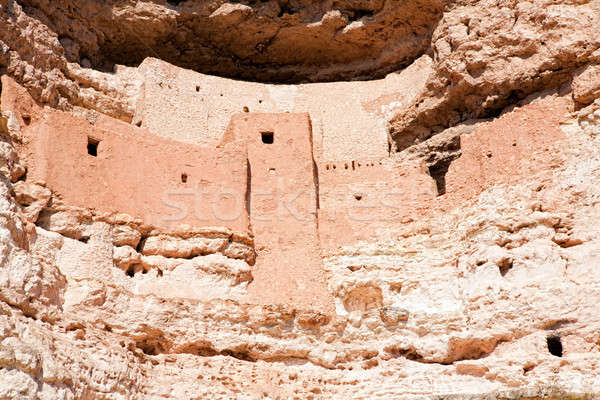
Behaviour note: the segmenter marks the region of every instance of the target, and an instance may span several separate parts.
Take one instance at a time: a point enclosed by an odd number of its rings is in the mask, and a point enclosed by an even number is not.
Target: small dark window
[[[249,112],[249,108],[246,106],[243,107],[243,112],[248,113]]]
[[[186,173],[182,173],[181,176],[181,181],[182,183],[186,183],[188,179],[188,175]]]
[[[200,92],[200,86],[196,86],[196,92]]]
[[[274,133],[272,132],[261,132],[261,138],[263,143],[268,144],[273,144],[274,142]]]
[[[358,201],[360,201],[362,199],[362,195],[360,194],[354,194],[354,198]]]
[[[22,118],[25,125],[30,125],[31,121],[31,117],[29,116],[23,116]]]
[[[98,146],[100,142],[98,140],[91,138],[88,137],[87,151],[89,155],[96,157],[97,157],[98,151]]]
[[[142,121],[138,121],[136,124],[137,127],[142,127]]]
[[[558,357],[562,357],[563,353],[563,349],[560,337],[558,336],[550,336],[548,337],[547,338],[547,343],[548,351],[553,355]]]

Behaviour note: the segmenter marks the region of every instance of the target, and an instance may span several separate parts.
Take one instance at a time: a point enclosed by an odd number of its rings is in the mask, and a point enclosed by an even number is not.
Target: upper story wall
[[[482,124],[471,134],[461,136],[461,144],[462,156],[450,164],[446,177],[447,189],[450,196],[457,199],[470,197],[495,184],[514,184],[524,180],[540,170],[553,170],[552,164],[557,164],[550,149],[554,144],[563,140],[565,135],[560,126],[562,120],[572,109],[572,100],[567,96],[548,95],[536,99],[530,103],[487,123]]]
[[[180,68],[156,59],[148,58],[140,65],[139,70],[143,83],[138,99],[134,122],[148,129],[154,134],[201,145],[216,145],[221,140],[232,115],[245,111],[262,113],[309,112],[312,122],[315,159],[360,159],[380,158],[388,155],[387,123],[389,114],[393,109],[408,104],[419,92],[423,86],[430,66],[430,58],[424,57],[402,72],[388,75],[385,79],[359,82],[342,82],[290,85],[276,85],[239,81],[206,75]]]
[[[283,192],[302,190],[315,194],[316,199],[302,201],[302,214],[318,225],[321,249],[327,250],[358,241],[386,238],[403,223],[427,214],[444,212],[460,206],[492,185],[518,182],[548,163],[548,172],[555,161],[549,148],[564,138],[559,119],[570,111],[571,100],[557,95],[542,97],[491,122],[482,124],[471,134],[461,136],[462,156],[451,163],[445,177],[447,193],[438,197],[434,182],[423,165],[406,163],[400,164],[389,158],[366,160],[360,157],[334,162],[317,161],[314,167],[310,140],[312,128],[307,114],[242,114],[231,120],[237,130],[230,130],[218,148],[201,147],[154,136],[146,130],[101,116],[93,123],[52,109],[38,107],[25,91],[8,78],[3,77],[2,106],[18,113],[25,137],[21,158],[25,157],[29,168],[27,179],[44,181],[69,204],[106,211],[129,213],[157,226],[174,227],[181,223],[197,226],[217,225],[239,230],[248,229],[248,208],[254,217],[273,211],[265,201],[261,210],[250,195],[284,182]],[[265,243],[276,237],[292,237],[295,233],[284,225],[271,225],[255,219],[252,229],[265,233]],[[273,132],[275,147],[262,142],[262,132]],[[88,155],[87,146],[90,139],[99,143],[96,156]],[[289,224],[305,236],[304,227]],[[303,244],[311,249],[314,243],[311,239]],[[273,242],[272,247],[282,246],[282,242]]]
[[[205,148],[152,135],[147,131],[107,117],[101,117],[92,124],[88,120],[49,108],[42,108],[31,103],[27,93],[7,77],[3,77],[2,105],[28,114],[23,125],[23,144],[20,156],[27,162],[27,180],[43,182],[68,205],[90,208],[102,212],[126,213],[142,219],[145,223],[166,229],[174,229],[183,224],[193,227],[220,226],[247,233],[249,223],[246,209],[247,171],[245,148],[238,143],[229,143],[218,149]],[[26,105],[26,110],[20,104]]]
[[[294,114],[290,113],[272,114],[251,113],[253,114],[237,114],[232,118],[223,146],[225,147],[233,143],[242,142],[246,149],[249,172],[249,208],[253,225],[262,225],[266,222],[272,225],[289,221],[306,221],[315,222],[317,198],[316,193],[316,174],[312,148],[311,131],[311,122],[307,113]],[[286,226],[284,230],[289,238],[293,237],[295,232],[306,231],[303,226]],[[276,231],[281,231],[280,227],[272,227]]]
[[[321,245],[324,252],[332,251],[343,245],[349,245],[359,241],[371,241],[381,239],[391,239],[391,233],[410,217],[421,212],[430,205],[437,195],[435,183],[422,163],[413,163],[397,164],[390,158],[375,160],[356,160],[344,162],[318,162],[319,199],[319,228]]]
[[[282,113],[276,114],[244,113],[233,116],[225,138],[226,142],[240,140],[247,146],[249,176],[248,207],[257,253],[256,268],[253,272],[254,281],[247,287],[251,300],[266,304],[283,303],[324,311],[333,309],[333,300],[328,293],[327,282],[322,266],[317,218],[317,194],[316,167],[313,157],[311,121],[307,113]]]

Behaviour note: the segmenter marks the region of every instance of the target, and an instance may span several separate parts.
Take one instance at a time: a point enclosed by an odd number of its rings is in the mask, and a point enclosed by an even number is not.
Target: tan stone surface
[[[502,1],[395,2],[347,0],[320,2],[127,1],[118,2],[0,1],[0,72],[2,79],[0,110],[0,399],[377,399],[592,399],[600,396],[600,272],[600,111],[598,61],[599,1],[518,2]],[[238,197],[242,212],[231,220],[187,218],[165,224],[162,191],[196,192],[196,182],[213,194],[230,185],[234,194],[211,204],[233,210],[227,201]],[[204,72],[250,79],[255,82],[234,81],[174,67],[160,58]],[[86,150],[89,138],[99,141],[96,157]],[[291,198],[287,204],[272,198],[273,190]],[[115,61],[129,65],[107,72]],[[288,84],[326,79],[340,82]],[[379,80],[342,81],[359,77]]]
[[[233,119],[230,127],[234,139],[243,139],[247,145],[248,163],[250,180],[247,199],[251,225],[257,249],[256,265],[253,271],[254,280],[248,287],[249,302],[261,304],[284,304],[298,308],[313,309],[329,316],[333,309],[333,299],[328,293],[325,274],[323,270],[320,250],[317,208],[318,202],[316,166],[313,157],[311,123],[308,114],[252,114],[247,116],[240,115]],[[263,135],[271,135],[267,140]]]
[[[267,84],[240,81],[201,74],[180,68],[153,58],[146,59],[138,68],[141,82],[133,122],[146,128],[154,134],[182,141],[209,146],[220,142],[233,115],[242,112],[274,113],[287,112],[308,112],[311,117],[316,157],[320,159],[345,161],[387,157],[389,153],[387,129],[387,122],[398,108],[408,106],[424,89],[424,84],[431,71],[431,58],[424,56],[408,68],[400,72],[387,75],[384,79],[361,82],[312,83],[295,85]]]
[[[116,120],[100,119],[94,123],[59,111],[32,106],[26,117],[27,124],[23,127],[22,156],[28,166],[28,180],[32,182],[45,182],[66,204],[111,213],[126,213],[141,219],[147,224],[168,228],[184,224],[195,226],[225,226],[236,231],[247,232],[248,220],[243,200],[246,189],[246,157],[242,146],[231,142],[219,150],[203,148],[157,137],[143,130]],[[26,108],[28,93],[19,88],[9,89],[16,84],[5,76],[3,83],[5,93],[18,92],[17,96],[6,95],[3,101],[9,108],[14,96],[20,108]],[[94,155],[90,154],[90,146],[94,146]]]
[[[326,2],[281,2],[277,1],[230,3],[220,0],[180,1],[112,1],[101,4],[92,1],[78,2],[76,7],[67,0],[48,3],[38,0],[14,1],[2,0],[2,19],[15,28],[13,32],[2,32],[1,40],[11,47],[21,32],[25,33],[19,60],[39,68],[41,73],[57,68],[55,77],[62,77],[66,62],[77,62],[84,66],[109,69],[114,64],[136,65],[150,56],[208,73],[258,81],[321,81],[325,80],[380,77],[409,63],[426,49],[433,28],[441,16],[443,1],[418,1],[406,3],[375,1],[338,0]],[[32,28],[44,36],[37,49],[49,50],[44,56],[45,65],[29,58],[25,52],[34,48]]]
[[[261,270],[208,249],[223,252],[220,233],[182,234],[178,243],[149,246],[155,236],[129,217],[92,215],[56,204],[46,207],[34,234],[19,222],[16,200],[11,200],[14,225],[5,225],[12,242],[8,243],[3,292],[5,319],[2,385],[6,397],[80,397],[84,392],[95,398],[110,392],[109,397],[263,397],[388,397],[419,398],[438,395],[548,398],[598,392],[595,369],[598,358],[596,320],[597,211],[595,186],[587,184],[598,178],[597,135],[591,134],[596,110],[593,105],[576,115],[569,114],[569,97],[553,95],[538,99],[462,137],[462,156],[450,164],[446,195],[429,198],[439,205],[419,209],[420,218],[404,220],[388,233],[375,230],[373,236],[330,252],[323,260],[329,294],[334,299],[335,311],[284,305],[253,305],[262,293],[251,289]],[[381,166],[335,165],[341,183],[354,174],[367,183],[387,168],[403,170],[387,159]],[[265,146],[256,133],[273,128],[276,141],[285,137],[285,124],[270,125],[278,118],[262,121],[249,114],[254,126],[239,130],[255,138],[257,151]],[[546,343],[548,335],[560,335],[563,346],[563,358],[549,354]],[[123,242],[136,243],[135,225],[148,236],[141,254]],[[277,153],[274,159],[261,152],[260,162],[286,169],[277,159],[297,156]],[[80,372],[92,365],[102,379],[96,383]],[[481,173],[479,180],[464,180],[474,163]],[[512,132],[518,146],[511,140],[496,143],[499,132]],[[72,220],[47,222],[47,217],[62,214]],[[548,153],[554,166],[538,169]],[[270,298],[269,286],[262,286],[265,300]],[[32,290],[40,295],[33,301],[27,296]],[[494,146],[493,157],[488,157],[489,146]],[[555,118],[543,117],[548,109]],[[301,154],[286,142],[293,154]],[[268,275],[277,282],[277,272]]]

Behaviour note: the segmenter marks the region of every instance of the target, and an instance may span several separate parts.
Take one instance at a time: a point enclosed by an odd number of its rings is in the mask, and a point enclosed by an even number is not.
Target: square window
[[[98,146],[100,142],[99,140],[94,139],[90,137],[88,137],[87,151],[89,155],[96,157],[97,157],[98,151]]]
[[[261,138],[263,143],[268,144],[273,144],[274,142],[274,133],[272,132],[261,132]]]

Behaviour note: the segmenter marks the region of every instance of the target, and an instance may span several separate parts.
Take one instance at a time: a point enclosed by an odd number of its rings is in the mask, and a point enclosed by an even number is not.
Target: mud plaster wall
[[[416,163],[399,163],[389,158],[361,159],[333,162],[317,161],[314,166],[310,117],[306,114],[243,114],[233,118],[224,143],[217,148],[200,147],[157,137],[146,131],[107,117],[100,118],[94,123],[53,110],[40,108],[8,78],[3,78],[2,104],[13,104],[10,108],[29,115],[29,125],[23,123],[29,168],[28,179],[44,181],[69,204],[141,216],[151,223],[166,227],[163,215],[175,215],[181,210],[167,206],[157,193],[174,191],[172,204],[194,209],[194,204],[185,199],[199,185],[206,194],[229,193],[233,203],[228,206],[225,197],[218,203],[226,218],[198,221],[193,214],[179,222],[200,226],[214,225],[246,230],[249,221],[245,207],[256,208],[259,200],[248,203],[248,189],[255,195],[266,186],[271,191],[270,180],[283,178],[281,191],[293,193],[301,189],[315,197],[293,203],[308,220],[303,222],[296,239],[292,235],[295,224],[272,227],[254,216],[252,224],[260,246],[285,248],[286,244],[329,252],[341,246],[362,240],[385,239],[401,224],[436,209],[449,210],[492,184],[517,182],[530,173],[533,157],[539,163],[552,163],[547,147],[563,138],[558,118],[570,109],[569,99],[553,96],[543,97],[491,123],[483,124],[472,133],[461,137],[462,155],[450,164],[446,177],[447,194],[438,197],[434,182],[423,165]],[[97,158],[87,154],[86,147],[89,136],[100,141]],[[243,209],[240,218],[229,222],[227,208]],[[271,132],[276,136],[273,145],[262,143],[261,132]],[[201,214],[211,216],[214,212],[205,209]],[[187,182],[181,182],[182,174],[186,174]],[[170,228],[178,223],[166,221]],[[311,260],[305,265],[319,265]]]
[[[57,110],[35,107],[30,108],[24,128],[23,155],[28,167],[27,180],[44,182],[66,204],[105,212],[126,213],[142,219],[145,223],[169,230],[183,224],[197,227],[206,226],[220,226],[243,232],[248,231],[248,219],[244,200],[247,186],[246,157],[244,148],[235,142],[218,149],[204,148],[155,136],[146,131],[119,121],[101,118],[93,123]],[[26,92],[20,92],[8,78],[3,77],[2,105],[14,101],[29,103]],[[11,95],[11,88],[18,92],[17,96]]]
[[[435,198],[437,193],[433,179],[429,176],[425,167],[419,163],[397,165],[390,159],[379,160],[355,160],[344,162],[322,162],[318,164],[319,176],[319,227],[321,242],[324,252],[362,240],[384,239],[388,237],[391,230],[405,222],[409,215],[414,215],[422,206]]]
[[[254,280],[249,287],[250,298],[258,303],[269,304],[281,302],[328,312],[332,310],[334,300],[329,296],[322,264],[317,226],[317,197],[316,168],[313,158],[311,122],[308,114],[246,114],[236,115],[231,122],[228,136],[243,141],[247,146],[249,175],[250,179],[248,200],[251,224],[257,249],[256,265],[253,271]]]
[[[548,96],[540,98],[493,121],[483,124],[471,134],[461,136],[462,156],[450,164],[446,177],[447,192],[453,197],[468,198],[495,184],[514,184],[523,180],[537,170],[551,167],[553,155],[549,147],[565,138],[560,126],[562,117],[572,110],[572,100],[567,97]]]
[[[314,138],[315,158],[327,160],[363,159],[380,158],[388,155],[387,125],[388,115],[393,109],[407,104],[418,95],[431,64],[430,58],[426,57],[404,71],[388,75],[385,79],[361,82],[344,82],[290,85],[277,85],[246,82],[206,75],[180,68],[156,59],[148,58],[140,65],[139,72],[143,83],[140,88],[134,119],[134,123],[145,127],[155,134],[178,140],[207,146],[217,144],[221,139],[232,115],[245,111],[264,113],[297,112],[308,112],[311,118]]]

